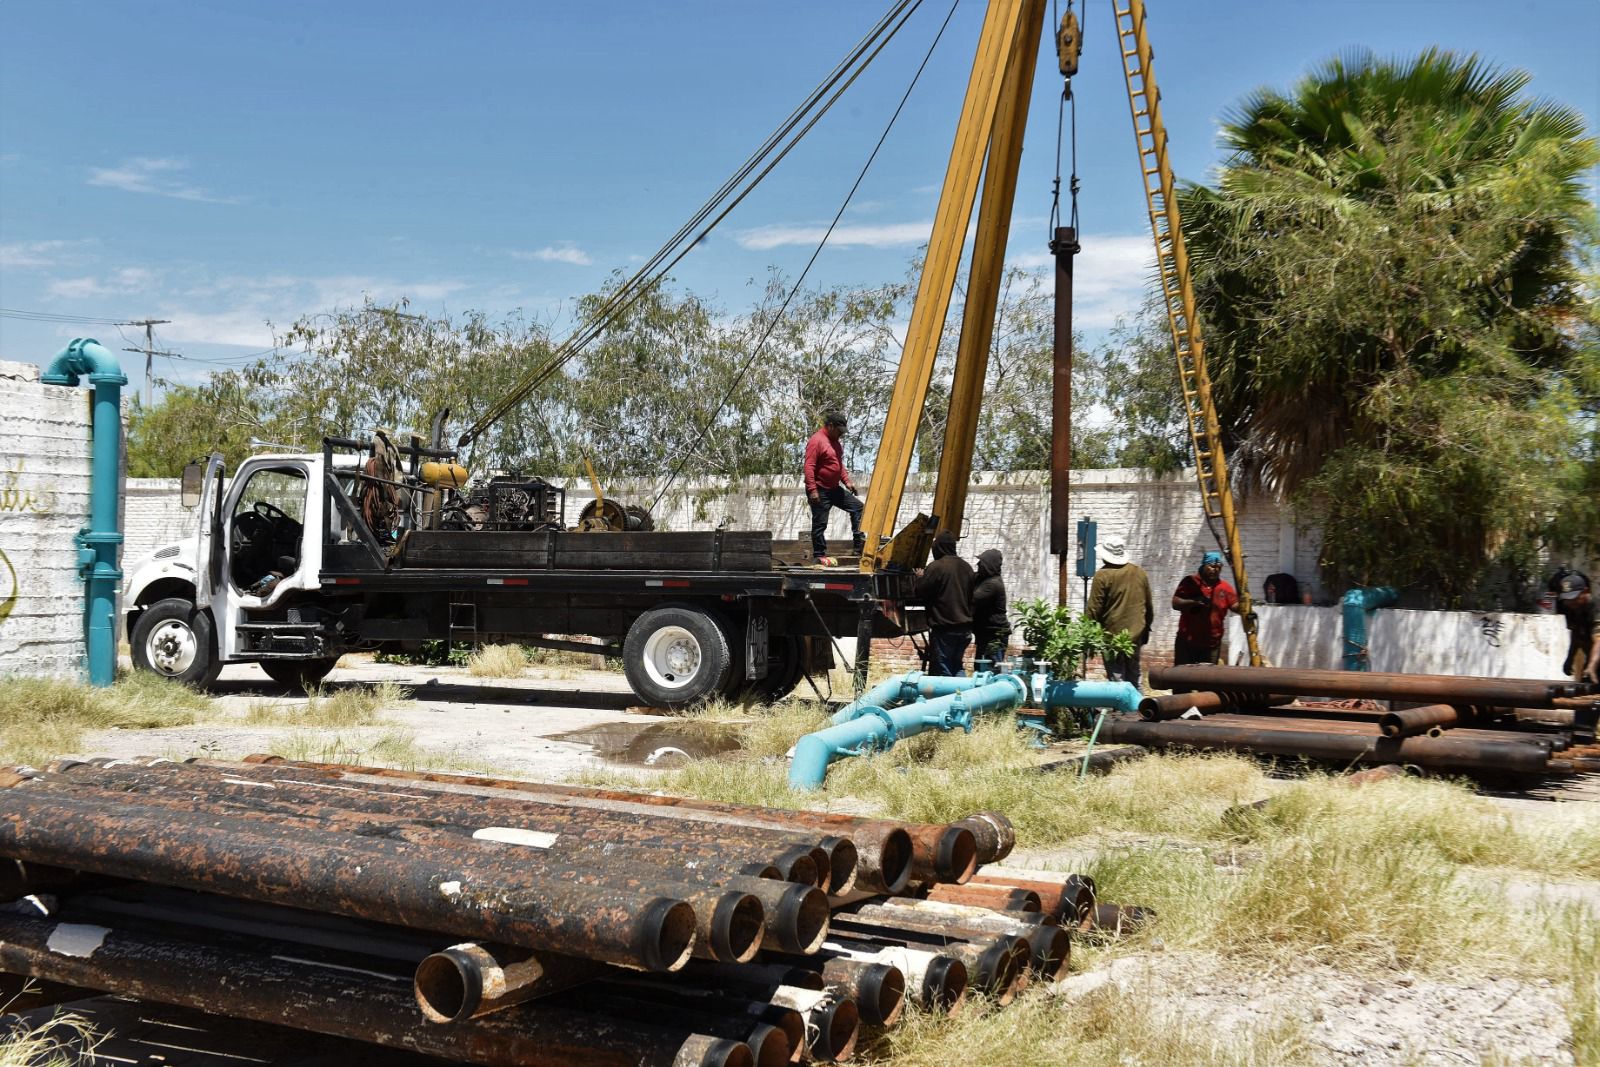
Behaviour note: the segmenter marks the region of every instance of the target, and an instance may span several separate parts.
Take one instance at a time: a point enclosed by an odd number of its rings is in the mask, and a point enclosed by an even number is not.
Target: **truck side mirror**
[[[199,505],[202,495],[206,464],[196,461],[186,465],[182,472],[180,499],[182,507],[192,509]]]

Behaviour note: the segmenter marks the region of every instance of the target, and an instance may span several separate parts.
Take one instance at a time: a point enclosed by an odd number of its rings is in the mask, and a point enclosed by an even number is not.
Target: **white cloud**
[[[238,203],[237,198],[217,196],[197,186],[188,183],[183,176],[189,165],[182,159],[134,157],[113,168],[92,168],[87,185],[119,189],[125,191],[209,203]]]
[[[525,251],[514,251],[510,253],[513,258],[528,261],[555,262],[587,267],[593,262],[590,255],[572,243],[563,243],[554,246],[547,246],[531,252]]]
[[[47,287],[47,293],[52,297],[63,299],[80,299],[97,296],[143,292],[149,290],[158,277],[155,271],[141,267],[120,268],[104,279],[92,276],[53,280]]]
[[[0,269],[33,269],[50,267],[59,264],[70,250],[83,242],[60,240],[35,241],[0,244]]]
[[[860,246],[877,248],[912,247],[925,243],[930,237],[931,222],[874,225],[845,225],[836,227],[828,238],[829,244],[836,247]],[[828,233],[825,225],[774,225],[741,231],[735,238],[740,247],[751,250],[767,250],[790,245],[815,246]]]
[[[1154,275],[1153,239],[1149,235],[1086,235],[1080,239],[1082,249],[1075,259],[1073,274],[1074,296],[1073,322],[1075,327],[1097,329],[1113,327],[1119,318],[1132,318],[1144,300],[1148,286]],[[1054,257],[1047,252],[1030,252],[1010,258],[1010,265],[1029,270],[1054,268]]]

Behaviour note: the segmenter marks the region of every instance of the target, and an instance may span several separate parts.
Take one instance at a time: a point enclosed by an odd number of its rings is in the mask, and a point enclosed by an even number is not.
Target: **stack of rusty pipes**
[[[1152,684],[1174,689],[1171,695],[1146,698],[1139,707],[1141,720],[1108,721],[1101,735],[1108,740],[1145,745],[1212,748],[1347,762],[1404,763],[1437,770],[1541,775],[1600,770],[1593,744],[1594,708],[1600,705],[1600,687],[1563,681],[1418,675],[1301,669],[1187,665],[1152,671]],[[1318,697],[1388,702],[1395,706],[1370,710],[1296,702]],[[1529,718],[1559,712],[1567,714],[1571,729]],[[1588,707],[1577,711],[1565,710],[1574,703]]]
[[[254,758],[240,763],[134,760],[60,761],[43,772],[21,769],[0,776],[0,895],[31,902],[0,917],[0,971],[391,1045],[474,1063],[759,1064],[849,1058],[861,1026],[893,1026],[907,997],[929,1010],[956,1011],[969,984],[1007,999],[1033,974],[1054,974],[1068,955],[1059,920],[1017,919],[1012,909],[939,899],[1009,852],[1015,839],[1005,818],[990,814],[930,825],[687,801],[647,794]],[[349,1009],[326,1012],[330,996]]]

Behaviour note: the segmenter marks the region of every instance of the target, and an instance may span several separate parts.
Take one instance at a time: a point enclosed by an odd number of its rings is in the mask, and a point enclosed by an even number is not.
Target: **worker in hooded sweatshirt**
[[[1003,556],[999,549],[989,549],[979,554],[971,603],[971,611],[975,648],[975,659],[986,659],[997,665],[1005,657],[1011,629],[1007,612],[1007,594],[1001,575]]]
[[[962,661],[967,644],[971,638],[973,621],[971,606],[975,577],[974,569],[957,554],[956,537],[947,529],[937,534],[932,547],[933,561],[918,576],[914,590],[915,599],[926,607],[930,628],[928,643],[928,674],[935,676],[958,676],[962,674]]]

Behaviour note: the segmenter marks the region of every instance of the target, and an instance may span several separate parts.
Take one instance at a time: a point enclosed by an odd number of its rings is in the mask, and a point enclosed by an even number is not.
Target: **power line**
[[[126,318],[114,318],[83,316],[5,308],[0,308],[0,317],[12,318],[24,321],[48,322],[74,324],[124,326],[142,324]]]

